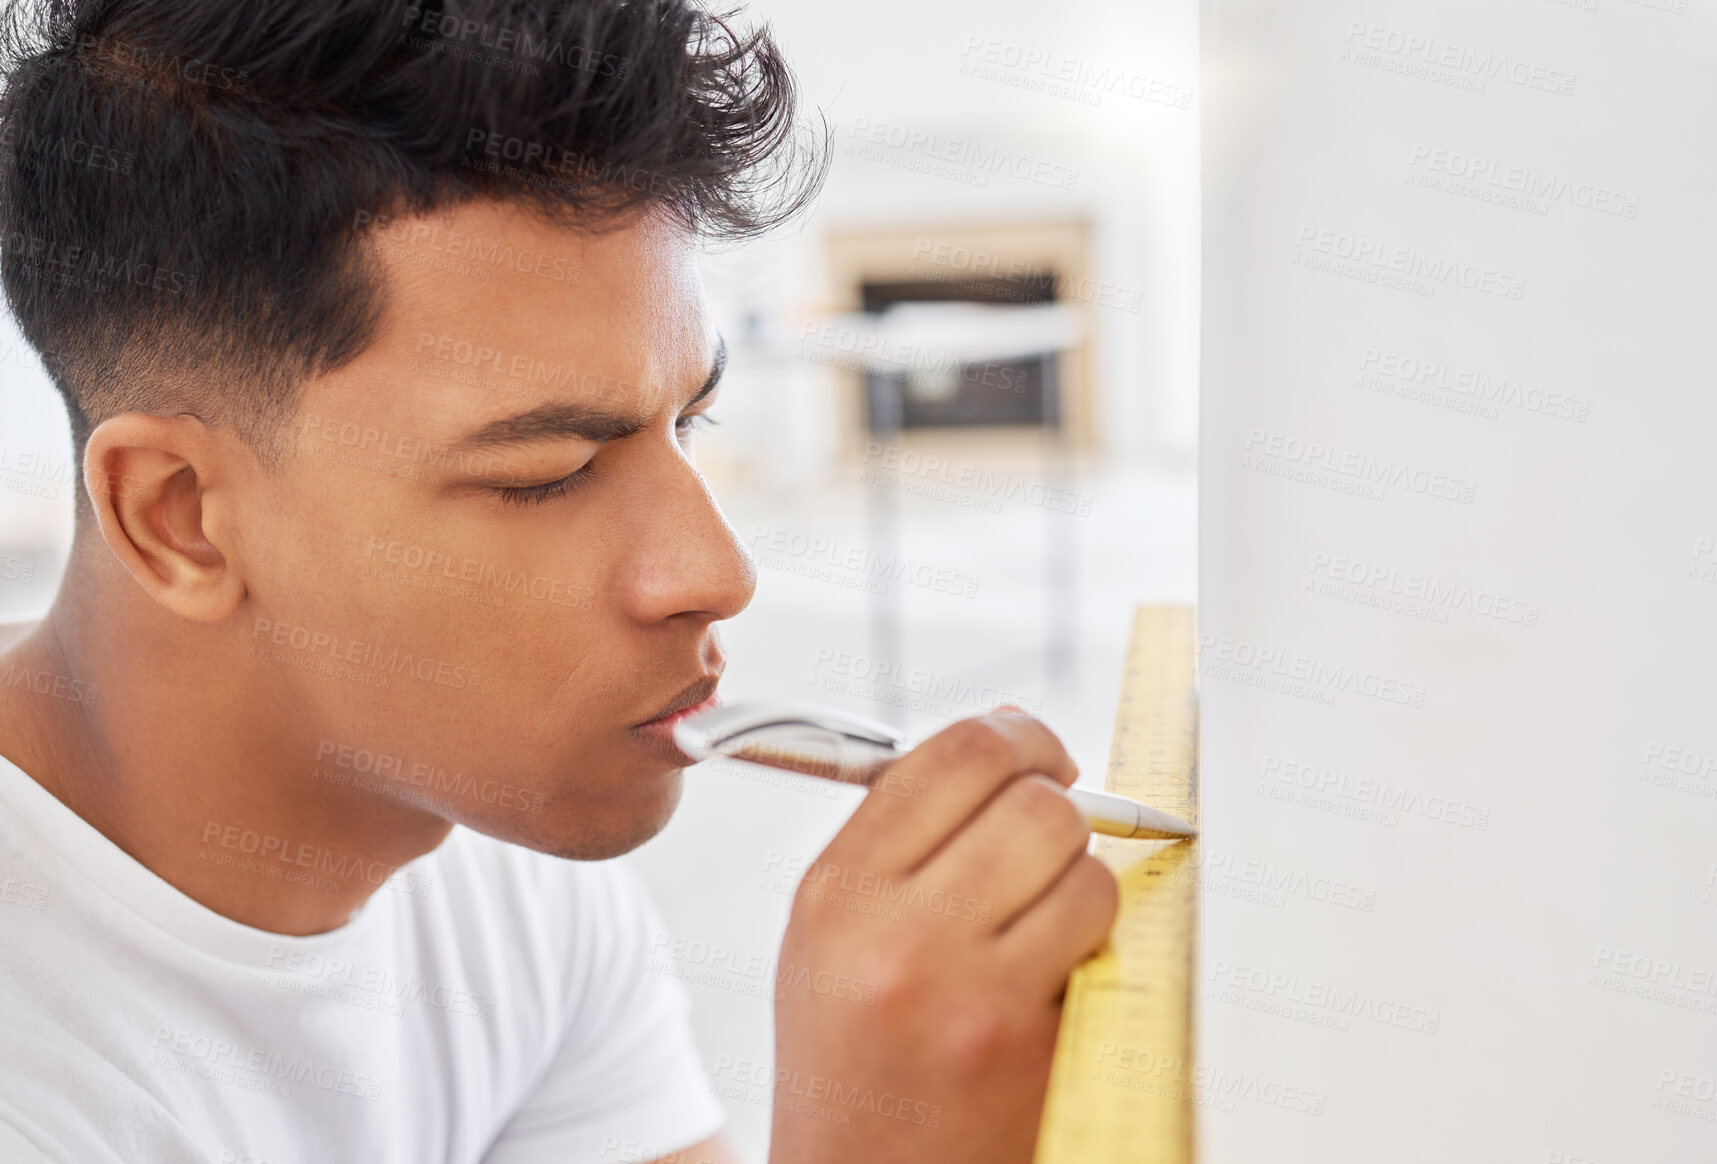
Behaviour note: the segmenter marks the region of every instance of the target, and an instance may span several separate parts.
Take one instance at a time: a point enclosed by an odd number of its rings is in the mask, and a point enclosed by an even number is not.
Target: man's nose
[[[734,617],[748,605],[756,589],[756,564],[726,519],[701,476],[683,460],[674,469],[669,480],[659,482],[643,503],[648,515],[635,527],[638,532],[629,564],[628,595],[634,616],[643,621],[661,621],[681,614],[715,621]]]

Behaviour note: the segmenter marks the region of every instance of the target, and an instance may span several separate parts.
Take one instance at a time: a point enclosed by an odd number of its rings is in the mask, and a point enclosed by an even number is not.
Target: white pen
[[[672,729],[676,746],[695,761],[719,756],[866,786],[885,767],[911,750],[904,737],[887,726],[841,711],[814,705],[745,703],[717,707],[677,720]],[[1063,790],[1086,817],[1093,831],[1110,836],[1155,839],[1181,839],[1197,836],[1197,829],[1173,816],[1130,798],[1074,786]]]

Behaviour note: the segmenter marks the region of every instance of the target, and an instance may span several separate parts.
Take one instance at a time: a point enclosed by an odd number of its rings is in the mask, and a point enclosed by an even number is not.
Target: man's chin
[[[492,837],[565,859],[595,861],[620,856],[639,847],[665,829],[679,803],[683,787],[683,769],[674,768],[624,786],[629,795],[594,804],[582,803],[576,794],[550,801],[540,814],[470,823],[471,827]]]

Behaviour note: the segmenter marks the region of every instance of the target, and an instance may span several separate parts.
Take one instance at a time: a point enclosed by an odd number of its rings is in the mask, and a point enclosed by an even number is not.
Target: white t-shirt
[[[647,941],[661,926],[645,889],[623,864],[557,860],[457,828],[443,845],[393,875],[343,928],[307,938],[272,934],[228,919],[193,901],[135,861],[4,758],[0,758],[0,1164],[45,1160],[58,1164],[620,1164],[667,1154],[714,1135],[724,1121],[690,1036],[684,988],[647,968]],[[221,833],[203,847],[204,859],[241,862],[257,876],[315,875],[261,855],[255,839]]]

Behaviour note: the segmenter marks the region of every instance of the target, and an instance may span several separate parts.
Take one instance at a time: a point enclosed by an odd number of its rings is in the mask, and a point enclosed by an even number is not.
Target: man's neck
[[[114,560],[75,552],[59,597],[46,618],[0,654],[0,752],[121,849],[188,896],[227,918],[280,934],[312,934],[339,928],[402,865],[438,846],[452,828],[446,820],[391,799],[312,779],[304,764],[282,759],[306,754],[280,691],[230,650],[230,628],[183,622],[160,610]]]

